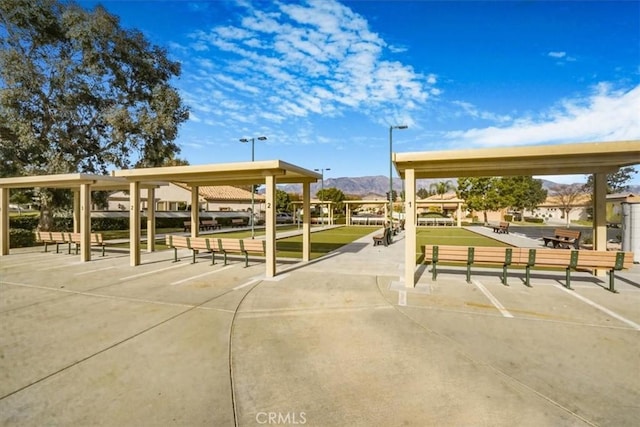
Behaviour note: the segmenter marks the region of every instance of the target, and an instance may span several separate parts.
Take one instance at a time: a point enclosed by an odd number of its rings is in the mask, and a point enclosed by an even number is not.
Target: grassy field
[[[311,234],[311,259],[315,259],[324,255],[375,231],[380,229],[380,227],[358,226],[350,226],[348,227],[341,227],[314,233]],[[302,258],[302,235],[278,240],[276,243],[277,257]]]
[[[478,246],[482,246],[503,247],[508,245],[499,241],[480,235],[464,229],[452,227],[435,227],[431,228],[419,228],[417,232],[417,249],[421,252],[421,246],[429,244],[434,245]]]

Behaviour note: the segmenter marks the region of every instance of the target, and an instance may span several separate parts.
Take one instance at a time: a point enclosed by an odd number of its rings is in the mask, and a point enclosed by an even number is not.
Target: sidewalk
[[[471,285],[455,270],[443,269],[436,283],[422,275],[429,293],[396,291],[393,284],[403,276],[404,232],[389,246],[373,246],[373,233],[309,263],[279,263],[277,277],[265,279],[263,263],[253,261],[247,269],[240,260],[211,265],[206,254],[191,265],[189,251],[178,251],[182,262],[173,263],[173,250],[142,254],[143,265],[130,267],[126,256],[110,254],[85,264],[71,256],[24,249],[0,260],[0,426],[82,425],[103,426],[261,426],[269,422],[315,426],[543,426],[570,425],[635,426],[640,416],[640,340],[640,283],[620,282],[620,295],[604,291],[592,276],[576,274],[572,292],[562,288],[557,274],[533,276],[531,289],[514,281],[506,288],[493,273],[475,275]]]

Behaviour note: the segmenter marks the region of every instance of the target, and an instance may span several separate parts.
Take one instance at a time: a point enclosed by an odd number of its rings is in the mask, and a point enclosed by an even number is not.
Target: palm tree
[[[430,191],[434,192],[440,196],[441,200],[443,200],[444,194],[451,190],[456,189],[451,180],[446,181],[440,181],[436,183],[432,183],[430,186]],[[442,212],[444,213],[444,204],[442,204],[441,207]]]

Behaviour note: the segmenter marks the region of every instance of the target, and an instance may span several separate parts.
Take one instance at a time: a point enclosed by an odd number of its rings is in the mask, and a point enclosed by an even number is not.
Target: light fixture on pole
[[[392,137],[394,129],[406,129],[409,127],[406,125],[398,125],[394,126],[389,126],[389,147],[390,151],[389,168],[389,207],[390,225],[392,225],[393,215],[393,192],[392,173],[392,169],[393,159],[392,155],[393,151]]]
[[[254,211],[254,187],[252,184],[251,189],[251,214],[250,218],[251,230],[251,238],[253,239],[255,238],[254,219],[255,212]],[[252,151],[251,152],[251,161],[254,162],[254,157],[255,150],[254,148],[255,140],[264,141],[268,138],[264,136],[260,136],[256,138],[242,138],[238,141],[245,143],[251,142]]]
[[[320,171],[321,173],[321,195],[320,199],[321,203],[321,223],[323,227],[324,225],[324,207],[323,203],[324,193],[324,171],[328,171],[332,169],[329,168],[321,168],[317,169],[314,169],[314,171]]]

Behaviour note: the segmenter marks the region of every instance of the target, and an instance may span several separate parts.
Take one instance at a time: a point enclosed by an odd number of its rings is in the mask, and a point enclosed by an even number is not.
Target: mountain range
[[[385,196],[389,190],[389,176],[378,175],[376,176],[350,177],[328,178],[324,180],[324,188],[329,188],[334,187],[339,189],[346,195],[351,195],[364,196],[368,194],[375,194]],[[429,191],[431,184],[443,181],[442,179],[419,179],[416,183],[416,189],[423,188]],[[303,188],[298,184],[279,185],[279,189],[289,193],[296,193],[301,194]],[[581,184],[560,184],[548,180],[542,179],[543,188],[550,191],[559,186],[574,185],[583,185]],[[393,180],[393,189],[398,192],[403,191],[403,181],[396,177]],[[321,182],[311,184],[311,194],[314,195],[322,188]],[[629,191],[635,194],[640,193],[640,186],[631,186]],[[453,185],[457,184],[455,179],[450,179]]]

